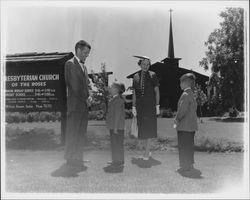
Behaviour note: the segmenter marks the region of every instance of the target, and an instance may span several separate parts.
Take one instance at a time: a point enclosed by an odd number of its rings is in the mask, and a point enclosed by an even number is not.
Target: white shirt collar
[[[81,66],[82,63],[80,61],[80,60],[76,55],[75,57],[76,59]]]
[[[192,88],[188,87],[183,90],[186,91]]]
[[[117,94],[112,97],[114,98],[118,96],[119,95]]]

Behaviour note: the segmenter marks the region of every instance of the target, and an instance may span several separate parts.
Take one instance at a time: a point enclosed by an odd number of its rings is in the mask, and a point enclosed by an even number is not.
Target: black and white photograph
[[[249,1],[119,1],[13,1],[1,0],[1,7],[1,199],[249,199],[249,13]]]

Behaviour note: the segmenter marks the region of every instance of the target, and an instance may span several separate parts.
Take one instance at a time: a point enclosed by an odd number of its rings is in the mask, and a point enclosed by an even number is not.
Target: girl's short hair
[[[125,91],[125,85],[123,83],[119,83],[115,82],[113,84],[118,90],[118,92],[120,95],[124,93]]]

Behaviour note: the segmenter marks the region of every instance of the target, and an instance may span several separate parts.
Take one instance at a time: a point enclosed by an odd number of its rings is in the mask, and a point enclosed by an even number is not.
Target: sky
[[[206,48],[203,43],[208,39],[209,34],[215,29],[220,27],[221,17],[219,17],[219,13],[229,7],[240,7],[248,9],[248,1],[174,1],[116,2],[86,2],[88,1],[76,2],[63,1],[61,2],[36,2],[32,1],[19,3],[12,1],[3,3],[2,12],[3,44],[5,53],[9,54],[29,52],[74,52],[74,47],[76,42],[83,39],[89,42],[92,47],[90,55],[86,62],[88,70],[100,71],[101,63],[105,63],[107,70],[114,72],[110,78],[111,82],[115,79],[124,83],[128,87],[133,82],[125,77],[138,70],[137,59],[132,55],[145,55],[151,58],[152,63],[158,62],[167,57],[168,53],[168,45],[170,16],[169,9],[173,9],[172,16],[173,33],[175,56],[181,58],[179,66],[183,68],[191,69],[203,74],[210,75],[210,70],[205,71],[199,66],[199,62],[205,55]]]

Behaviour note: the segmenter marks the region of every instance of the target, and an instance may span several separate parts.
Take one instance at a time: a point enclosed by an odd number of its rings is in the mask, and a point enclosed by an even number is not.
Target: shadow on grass
[[[124,166],[122,165],[116,166],[111,165],[107,166],[103,168],[104,172],[109,173],[122,173],[123,172]]]
[[[138,158],[132,157],[131,162],[132,164],[136,164],[138,167],[143,168],[151,168],[152,166],[156,166],[161,164],[161,162],[151,157],[150,156],[149,160],[144,160],[140,158]]]
[[[205,177],[201,176],[202,172],[200,170],[193,168],[195,169],[190,170],[192,171],[177,172],[182,176],[187,178],[196,179],[202,179]]]
[[[241,117],[235,118],[231,117],[223,118],[218,117],[216,118],[211,118],[208,120],[219,122],[230,122],[228,123],[237,122],[245,122],[245,119]]]
[[[71,166],[66,164],[64,164],[61,166],[50,174],[52,175],[50,176],[55,177],[66,177],[64,178],[71,177],[77,177],[79,172],[86,171],[87,169],[87,167],[86,166],[76,167]]]
[[[53,130],[43,129],[33,129],[29,131],[25,131],[19,134],[14,134],[10,135],[6,134],[6,146],[8,149],[23,150],[54,150],[61,146],[60,141],[60,137],[55,135]]]

